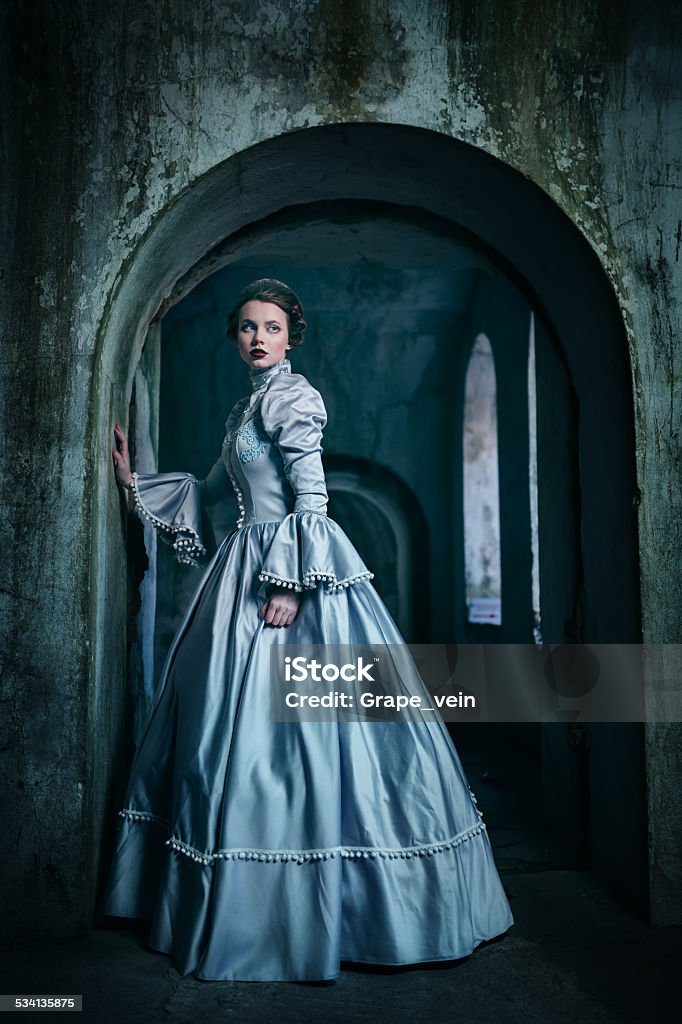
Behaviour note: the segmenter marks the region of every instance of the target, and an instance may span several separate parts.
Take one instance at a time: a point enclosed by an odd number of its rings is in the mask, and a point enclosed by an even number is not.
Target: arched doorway
[[[199,281],[244,249],[254,231],[277,237],[289,219],[314,214],[313,204],[345,201],[390,204],[417,225],[434,218],[506,278],[526,300],[564,358],[579,405],[576,439],[580,469],[577,519],[580,529],[584,583],[584,640],[596,642],[636,642],[640,639],[637,560],[634,508],[634,436],[629,365],[621,320],[611,287],[594,254],[574,226],[544,194],[505,165],[468,146],[436,134],[402,126],[344,125],[293,133],[255,147],[222,164],[192,186],[169,207],[131,260],[99,339],[98,360],[101,379],[113,382],[109,390],[100,386],[93,402],[92,438],[106,436],[116,418],[125,420],[124,410],[147,328]],[[642,729],[637,727],[600,726],[592,731],[591,770],[592,863],[635,905],[643,907],[645,885]],[[95,496],[100,530],[94,539],[93,564],[102,567],[93,619],[93,636],[106,636],[103,594],[116,587],[123,561],[119,536],[105,512],[113,484],[103,469]],[[115,682],[105,670],[106,643],[99,642],[95,668],[95,690],[106,697],[105,748],[113,749],[119,741],[120,702],[109,699]],[[620,771],[633,773],[634,783],[627,808],[618,803]],[[566,754],[556,728],[559,778],[566,776]],[[106,749],[99,767],[103,774],[109,762]],[[97,789],[101,793],[108,783],[100,776]]]
[[[330,455],[325,461],[330,501],[330,513],[351,537],[364,535],[362,542],[365,550],[360,552],[365,562],[374,561],[374,583],[405,638],[412,640],[428,637],[429,604],[427,571],[429,546],[426,526],[418,499],[398,477],[369,460]],[[360,528],[369,521],[370,530]],[[415,595],[424,595],[420,602]]]

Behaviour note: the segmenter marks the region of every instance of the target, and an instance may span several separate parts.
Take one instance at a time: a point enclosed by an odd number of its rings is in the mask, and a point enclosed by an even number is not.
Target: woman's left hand
[[[289,589],[275,587],[261,608],[261,612],[267,625],[278,626],[287,626],[292,623],[298,611],[302,594]]]

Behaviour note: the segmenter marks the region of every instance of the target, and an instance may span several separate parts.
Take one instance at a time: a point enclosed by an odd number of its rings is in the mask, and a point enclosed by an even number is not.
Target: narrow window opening
[[[463,441],[464,544],[465,548],[465,589],[468,621],[472,623],[501,625],[502,618],[501,597],[501,558],[496,381],[494,358],[490,342],[485,334],[478,334],[473,345],[466,374]]]
[[[531,533],[532,581],[533,637],[536,645],[542,645],[540,595],[539,528],[538,500],[537,422],[537,397],[535,347],[535,326],[534,315],[531,311],[529,332],[528,373],[529,454],[529,474]]]

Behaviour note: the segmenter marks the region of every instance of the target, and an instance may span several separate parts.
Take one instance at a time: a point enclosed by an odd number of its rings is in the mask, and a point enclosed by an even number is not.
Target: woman
[[[405,644],[371,581],[372,575],[341,528],[326,515],[327,496],[320,452],[326,413],[320,393],[292,368],[286,354],[302,341],[305,324],[299,299],[285,284],[265,278],[240,293],[228,321],[228,332],[249,368],[251,392],[230,411],[221,455],[203,482],[186,473],[133,474],[124,434],[116,427],[115,473],[119,482],[132,490],[136,509],[158,528],[183,562],[202,556],[201,508],[236,490],[241,517],[207,566],[168,653],[145,730],[134,759],[104,906],[105,914],[151,919],[150,946],[172,955],[180,971],[208,980],[318,981],[337,978],[341,961],[381,964],[407,964],[461,958],[514,923],[482,819],[443,721],[416,714],[410,723],[327,719],[284,721],[271,714],[268,685],[272,644]]]

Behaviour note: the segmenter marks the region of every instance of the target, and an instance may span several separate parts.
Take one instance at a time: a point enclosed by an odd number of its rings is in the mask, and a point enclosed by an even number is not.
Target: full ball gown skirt
[[[151,919],[149,946],[171,955],[179,971],[206,980],[282,981],[334,979],[342,961],[395,965],[461,958],[514,924],[484,823],[448,731],[440,717],[409,722],[333,720],[273,721],[270,714],[270,648],[272,644],[405,644],[371,580],[371,574],[340,527],[328,517],[320,456],[324,408],[319,394],[284,361],[252,377],[253,394],[231,410],[221,456],[204,482],[186,474],[134,474],[135,505],[173,545],[181,562],[201,557],[200,507],[223,496],[224,478],[236,489],[243,511],[237,528],[224,540],[203,573],[167,655],[150,713],[133,761],[114,856],[103,899],[104,914]],[[303,592],[298,614],[289,628],[267,626],[259,611],[272,582]]]

